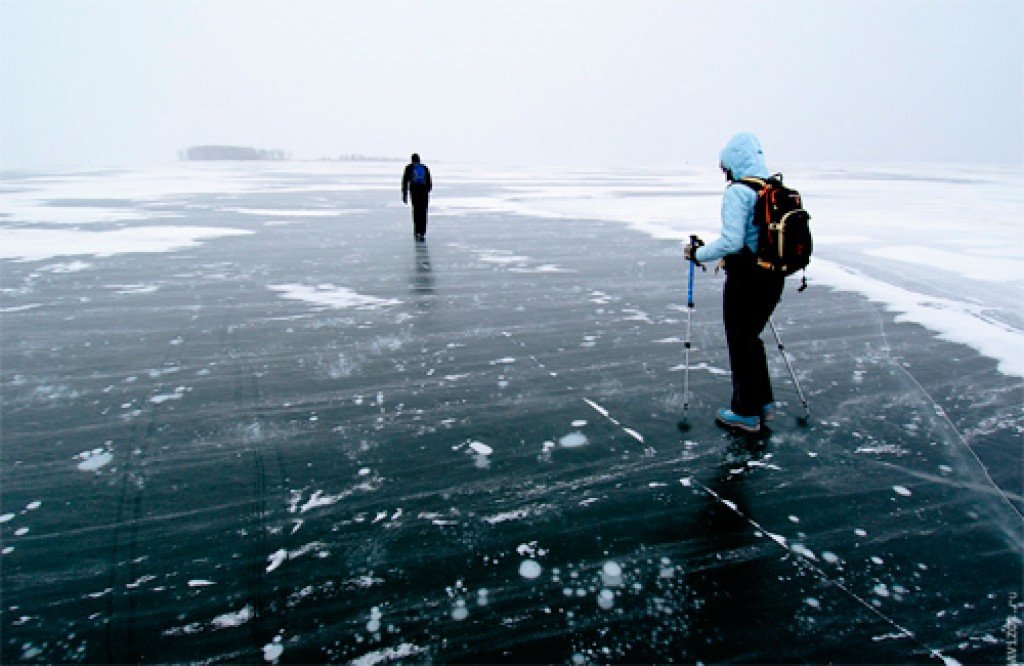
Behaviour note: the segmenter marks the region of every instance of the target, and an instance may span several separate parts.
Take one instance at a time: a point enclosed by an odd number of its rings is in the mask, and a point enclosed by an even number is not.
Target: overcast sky
[[[901,0],[709,2],[626,0],[453,1],[203,0],[0,0],[0,161],[5,166],[154,164],[176,159],[177,151],[190,145],[220,143],[288,150],[297,159],[356,153],[405,157],[415,149],[431,160],[558,165],[706,165],[736,130],[758,132],[772,161],[945,162],[1023,163],[1024,155],[1024,1],[1012,0],[905,1]]]

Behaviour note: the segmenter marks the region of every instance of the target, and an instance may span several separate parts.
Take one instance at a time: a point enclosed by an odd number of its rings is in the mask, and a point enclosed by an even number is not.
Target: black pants
[[[733,388],[731,411],[742,416],[760,416],[764,405],[774,401],[764,346],[760,336],[781,297],[784,286],[784,276],[771,274],[756,267],[751,262],[737,259],[726,264],[727,275],[723,293],[723,316],[731,367]]]
[[[412,204],[414,227],[414,234],[418,236],[425,236],[427,228],[427,216],[429,201],[429,194],[425,191],[419,191],[411,188],[410,194],[412,200]]]

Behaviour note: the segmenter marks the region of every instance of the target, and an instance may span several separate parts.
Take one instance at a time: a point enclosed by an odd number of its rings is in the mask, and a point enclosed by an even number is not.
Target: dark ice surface
[[[3,262],[2,367],[2,661],[85,662],[619,662],[1004,662],[1017,650],[1022,586],[1021,382],[997,373],[994,362],[894,318],[861,297],[816,286],[801,295],[790,284],[775,319],[813,412],[808,427],[796,424],[803,411],[774,342],[768,353],[781,410],[763,441],[731,435],[713,426],[713,411],[729,401],[728,364],[720,319],[721,277],[698,272],[693,326],[691,431],[681,432],[686,272],[678,244],[654,240],[611,223],[486,215],[432,217],[426,244],[414,244],[409,211],[391,206],[396,190],[320,194],[320,204],[364,211],[266,226],[271,218],[225,212],[224,206],[296,210],[310,207],[310,193],[198,195],[178,201],[184,224],[246,228],[256,232],[173,253],[82,257],[94,266],[74,273],[40,270],[46,262]],[[342,287],[379,300],[336,308],[288,298],[285,284],[323,293]]]

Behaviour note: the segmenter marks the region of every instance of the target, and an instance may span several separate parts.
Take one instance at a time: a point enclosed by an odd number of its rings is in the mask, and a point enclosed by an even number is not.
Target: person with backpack
[[[417,241],[424,241],[427,227],[427,213],[429,202],[429,194],[432,188],[432,182],[429,169],[422,163],[418,154],[412,153],[411,162],[405,168],[401,184],[403,204],[408,204],[408,197],[411,193],[412,201],[414,228],[414,236]]]
[[[799,194],[782,185],[781,177],[769,175],[761,145],[755,135],[743,132],[734,136],[720,152],[720,167],[729,183],[723,196],[721,208],[722,230],[719,238],[705,245],[695,238],[684,247],[684,257],[698,265],[722,259],[726,273],[723,295],[723,317],[732,374],[733,391],[730,407],[717,410],[716,423],[728,429],[758,434],[770,418],[775,405],[764,346],[760,336],[781,298],[785,276],[806,266],[811,249],[807,214],[800,206]],[[789,233],[779,233],[787,224],[791,225]]]

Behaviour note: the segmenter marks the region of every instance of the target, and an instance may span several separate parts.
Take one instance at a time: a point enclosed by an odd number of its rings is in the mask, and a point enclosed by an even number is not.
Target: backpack
[[[418,163],[413,165],[411,175],[411,184],[421,186],[426,185],[426,177],[427,172],[426,167],[422,164]]]
[[[782,175],[776,173],[771,179],[763,179],[750,177],[737,180],[757,192],[753,224],[758,230],[758,241],[755,261],[759,268],[787,276],[806,268],[810,260],[813,244],[809,225],[810,215],[802,208],[800,193],[784,185]],[[806,280],[801,290],[806,286]]]

